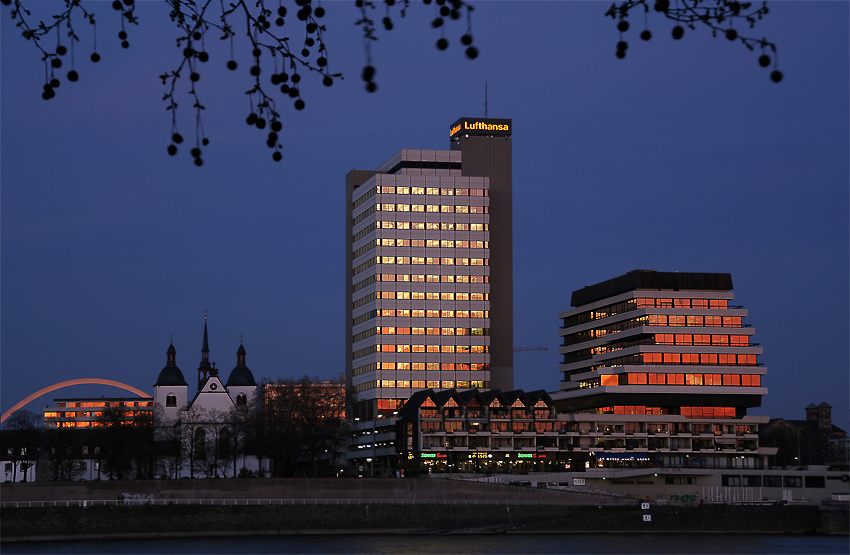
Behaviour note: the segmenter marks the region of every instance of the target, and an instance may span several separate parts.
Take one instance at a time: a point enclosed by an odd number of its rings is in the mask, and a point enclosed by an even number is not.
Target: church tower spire
[[[198,390],[202,389],[204,384],[211,374],[212,368],[209,361],[209,348],[208,341],[207,318],[205,313],[204,324],[204,329],[202,349],[201,353],[202,357],[198,370]]]

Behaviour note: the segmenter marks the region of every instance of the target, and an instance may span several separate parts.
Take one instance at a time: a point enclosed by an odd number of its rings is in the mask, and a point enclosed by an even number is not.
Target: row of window
[[[489,241],[450,240],[436,239],[418,239],[396,238],[383,238],[376,241],[379,246],[390,247],[401,247],[452,248],[489,248]],[[359,255],[355,254],[355,258]]]
[[[361,298],[357,299],[352,302],[352,308],[356,309],[369,303],[376,300],[378,298],[378,294],[375,292],[368,294]]]
[[[745,335],[701,334],[655,334],[655,344],[660,345],[718,345],[749,346],[749,336]]]
[[[400,221],[380,221],[371,223],[353,235],[353,242],[356,242],[377,229],[390,230],[409,230],[448,231],[468,231],[477,232],[489,230],[489,225],[485,223],[453,222],[422,222]],[[374,212],[361,214],[367,216]],[[397,244],[394,246],[403,246]]]
[[[369,189],[359,197],[353,201],[352,206],[353,210],[360,206],[366,201],[374,196],[378,191],[381,187],[373,187]]]
[[[353,235],[353,242],[355,243],[359,240],[366,236],[370,233],[378,228],[377,222],[373,222],[368,225]]]
[[[381,291],[376,297],[381,299],[410,300],[446,300],[469,301],[485,301],[489,300],[489,293],[467,293],[463,292],[445,293],[406,291]]]
[[[93,402],[89,401],[81,402],[57,402],[57,406],[61,408],[88,407],[95,407],[99,408],[108,407],[150,407],[154,406],[154,401],[95,401]]]
[[[590,355],[595,355],[642,345],[671,345],[694,346],[706,346],[710,345],[721,346],[749,346],[749,336],[743,335],[699,334],[656,334],[652,336],[645,336],[632,340],[618,341],[586,349],[578,350],[565,354],[564,360],[568,361],[586,358]]]
[[[421,265],[425,264],[430,265],[469,266],[488,266],[489,258],[442,257],[392,256],[380,256],[376,258],[377,263],[386,265],[388,264]]]
[[[534,422],[530,421],[518,422],[499,422],[477,423],[469,425],[461,421],[424,421],[420,423],[420,429],[421,433],[458,432],[468,431],[479,432],[485,432],[489,431],[496,434],[510,432],[516,433],[531,432],[542,433],[555,431],[555,423],[551,422]]]
[[[488,196],[488,189],[473,188],[469,189],[463,188],[440,188],[434,187],[380,186],[375,187],[375,191],[384,194],[399,194],[456,196]]]
[[[489,353],[489,346],[483,345],[380,345],[379,352],[416,353],[457,353],[464,354],[469,353],[476,354]]]
[[[672,411],[666,407],[628,406],[623,406],[617,405],[597,409],[597,413],[607,414],[630,415],[666,415],[678,413],[686,418],[693,419],[705,418],[718,419],[732,419],[736,418],[736,409],[732,407],[679,407],[677,411]]]
[[[489,370],[489,363],[474,363],[462,362],[450,363],[444,362],[440,363],[430,362],[385,362],[376,363],[379,370],[410,370],[419,371],[423,370],[432,371],[472,371],[476,372]]]
[[[489,328],[397,328],[398,334],[423,335],[460,336],[468,335],[479,336],[489,336]],[[355,359],[375,353],[380,352],[411,352],[409,351],[398,351],[399,348],[406,349],[413,346],[409,345],[371,345],[353,352],[353,358]],[[361,341],[375,334],[375,328],[371,328],[353,336],[353,343]]]
[[[700,435],[707,434],[718,436],[726,435],[731,436],[753,435],[758,433],[756,425],[733,425],[693,423],[668,423],[646,422],[622,422],[624,423],[604,424],[600,422],[597,426],[597,432],[601,432],[606,435],[611,434],[625,434],[630,435],[646,433],[650,435],[671,433],[675,435],[684,434]],[[569,423],[564,429],[569,432],[580,432],[578,423]]]
[[[686,354],[676,353],[640,353],[633,355],[613,358],[605,361],[601,364],[593,366],[587,370],[596,371],[600,368],[607,368],[634,365],[659,365],[663,364],[680,365],[737,365],[752,366],[757,365],[756,354],[728,354],[706,353],[690,353]]]
[[[455,381],[449,380],[436,381],[430,380],[378,380],[378,388],[404,388],[423,389],[428,388],[432,389],[471,388],[484,388],[485,382],[480,380],[459,380]]]
[[[562,347],[604,337],[610,334],[649,325],[658,326],[715,327],[742,327],[741,317],[726,317],[695,315],[684,316],[684,321],[681,316],[675,315],[676,317],[671,319],[668,315],[646,315],[636,318],[622,321],[564,336]]]
[[[353,309],[356,309],[378,299],[393,300],[426,300],[427,292],[395,291],[382,291],[368,294],[361,298],[353,301],[352,305]],[[442,293],[440,293],[440,300],[477,301],[485,301],[489,300],[489,293],[447,293],[445,294],[453,297],[442,299]]]
[[[489,276],[483,275],[465,275],[459,276],[451,275],[429,274],[376,274],[368,277],[353,285],[353,292],[356,292],[365,287],[371,284],[379,281],[384,282],[402,282],[425,283],[471,283],[476,284],[489,283]]]
[[[590,321],[615,315],[620,313],[638,309],[634,298],[616,303],[570,316],[563,319],[563,327],[567,328],[579,325]]]
[[[715,353],[641,353],[643,364],[672,364],[695,365],[757,365],[757,355],[753,354]]]
[[[395,309],[382,309],[374,311],[380,316],[385,317],[445,317],[468,318],[489,318],[489,311],[483,310],[447,310]]]
[[[368,217],[376,212],[376,207],[373,205],[368,207],[368,208],[358,215],[352,220],[354,227]]]
[[[376,282],[378,278],[373,274],[360,281],[356,283],[352,286],[352,292],[356,292],[363,288]]]
[[[536,404],[534,408],[528,408],[520,401],[515,403],[509,410],[504,407],[483,407],[476,405],[468,405],[465,410],[457,409],[453,410],[448,405],[438,408],[432,404],[420,406],[420,418],[425,419],[469,419],[526,420],[534,419],[549,420],[556,418],[551,408],[541,401]],[[500,429],[507,430],[508,422],[500,422]]]
[[[378,370],[415,371],[474,371],[476,372],[489,370],[489,363],[467,363],[463,362],[459,363],[417,362],[377,362],[354,368],[353,375],[361,375]]]
[[[371,327],[363,331],[355,334],[354,334],[351,341],[355,344],[363,340],[376,334],[376,328]],[[358,358],[356,355],[357,351],[356,350],[354,358]]]
[[[364,262],[353,268],[352,275],[357,275],[376,264],[378,260],[374,257],[370,257],[364,261]]]
[[[608,375],[603,375],[598,379],[589,380],[581,385],[588,387],[634,385],[651,385],[728,386],[761,387],[760,375],[742,374],[693,374],[689,373],[683,374],[649,373],[638,372]]]
[[[411,384],[415,383],[417,384],[426,383],[427,387],[433,389],[468,389],[484,389],[489,388],[489,381],[448,380],[434,381],[427,381],[425,382],[421,381],[410,381]],[[395,387],[404,387],[398,385],[399,381],[390,381],[374,380],[353,386],[354,393],[357,393],[369,390],[383,388],[382,382],[390,383],[394,383],[397,385],[387,385],[386,388]],[[409,387],[416,389],[421,389],[420,385],[412,386]],[[401,383],[407,383],[402,380]]]
[[[446,205],[447,204],[437,205],[430,204],[426,205],[422,204],[381,203],[376,205],[376,211],[387,212],[416,212],[439,213],[455,213],[484,214],[489,213],[488,206]]]
[[[372,249],[376,248],[379,242],[377,239],[373,239],[373,240],[366,243],[362,246],[353,252],[353,259],[356,259]]]
[[[685,308],[708,309],[728,309],[728,300],[724,299],[702,299],[680,298],[671,299],[667,298],[639,298],[634,300],[637,308],[645,308],[649,307],[658,308]]]
[[[377,281],[384,282],[403,282],[426,283],[471,283],[476,284],[489,283],[489,276],[485,275],[453,275],[431,274],[377,274]]]
[[[489,231],[489,225],[485,223],[447,222],[437,222],[381,221],[376,224],[377,229],[417,230],[463,231]]]
[[[686,308],[709,309],[728,309],[728,301],[724,299],[686,299],[639,298],[630,299],[571,316],[563,319],[564,328],[575,326],[590,321],[608,317],[640,308]]]
[[[651,314],[647,316],[646,325],[655,326],[682,326],[705,327],[742,327],[742,317],[738,316],[710,316],[694,315],[690,316],[682,315],[659,315]]]
[[[434,310],[412,309],[377,309],[368,312],[353,319],[353,325],[355,326],[379,316],[384,317],[438,318],[489,318],[489,311],[479,310]]]
[[[399,256],[378,256],[380,257],[370,258],[353,268],[352,275],[358,275],[375,264],[390,265],[398,264],[403,265],[421,265],[466,266],[489,266],[489,258],[444,257],[421,257]]]
[[[489,336],[489,328],[479,328],[429,327],[396,327],[387,326],[376,328],[376,333],[380,335],[422,335],[463,336],[469,335],[474,336]]]

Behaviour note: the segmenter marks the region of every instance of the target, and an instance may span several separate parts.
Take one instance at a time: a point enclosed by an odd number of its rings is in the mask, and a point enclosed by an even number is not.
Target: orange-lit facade
[[[43,414],[43,424],[45,428],[88,428],[104,426],[103,417],[105,412],[112,411],[117,421],[124,425],[146,425],[152,422],[154,410],[154,399],[150,397],[134,398],[80,398],[54,399],[55,407],[45,407]]]
[[[275,400],[281,396],[290,397],[294,395],[300,395],[300,391],[306,386],[310,388],[309,394],[310,398],[310,409],[320,417],[345,419],[346,391],[344,382],[337,380],[322,380],[305,383],[301,382],[271,383],[263,384],[263,405],[267,415],[275,410]]]
[[[730,274],[677,273],[640,270],[573,292],[572,304],[575,308],[560,315],[562,383],[554,399],[567,424],[568,448],[594,462],[644,460],[661,467],[761,468],[772,449],[758,447],[758,425],[767,422],[767,417],[748,415],[748,410],[761,404],[766,369],[758,362],[763,350],[753,340],[755,329],[746,322],[747,310],[734,304]]]

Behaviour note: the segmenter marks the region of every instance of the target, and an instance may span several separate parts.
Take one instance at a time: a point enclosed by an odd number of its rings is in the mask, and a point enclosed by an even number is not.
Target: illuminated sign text
[[[454,137],[459,134],[480,135],[489,135],[510,136],[511,132],[511,120],[507,119],[484,119],[462,118],[453,124],[450,128],[450,137]]]

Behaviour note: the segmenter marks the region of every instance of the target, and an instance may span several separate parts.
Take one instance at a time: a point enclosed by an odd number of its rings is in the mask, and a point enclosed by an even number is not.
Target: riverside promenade
[[[364,503],[405,504],[439,503],[444,504],[486,504],[491,503],[536,504],[607,505],[635,504],[633,500],[621,495],[599,492],[571,492],[519,486],[497,481],[457,480],[421,477],[417,478],[327,478],[321,479],[299,478],[267,479],[200,479],[121,481],[6,483],[0,484],[0,508],[49,506],[55,502],[74,502],[88,501],[87,505],[98,505],[121,501],[128,503],[144,501],[148,504],[184,504],[191,503],[214,504],[360,504]]]
[[[10,484],[1,485],[0,538],[3,542],[81,539],[310,534],[392,533],[404,534],[505,533],[717,532],[823,534],[847,534],[847,511],[824,511],[815,506],[752,506],[656,504],[621,496],[532,488],[521,485],[423,478],[385,479],[335,479],[116,481],[56,483]]]

